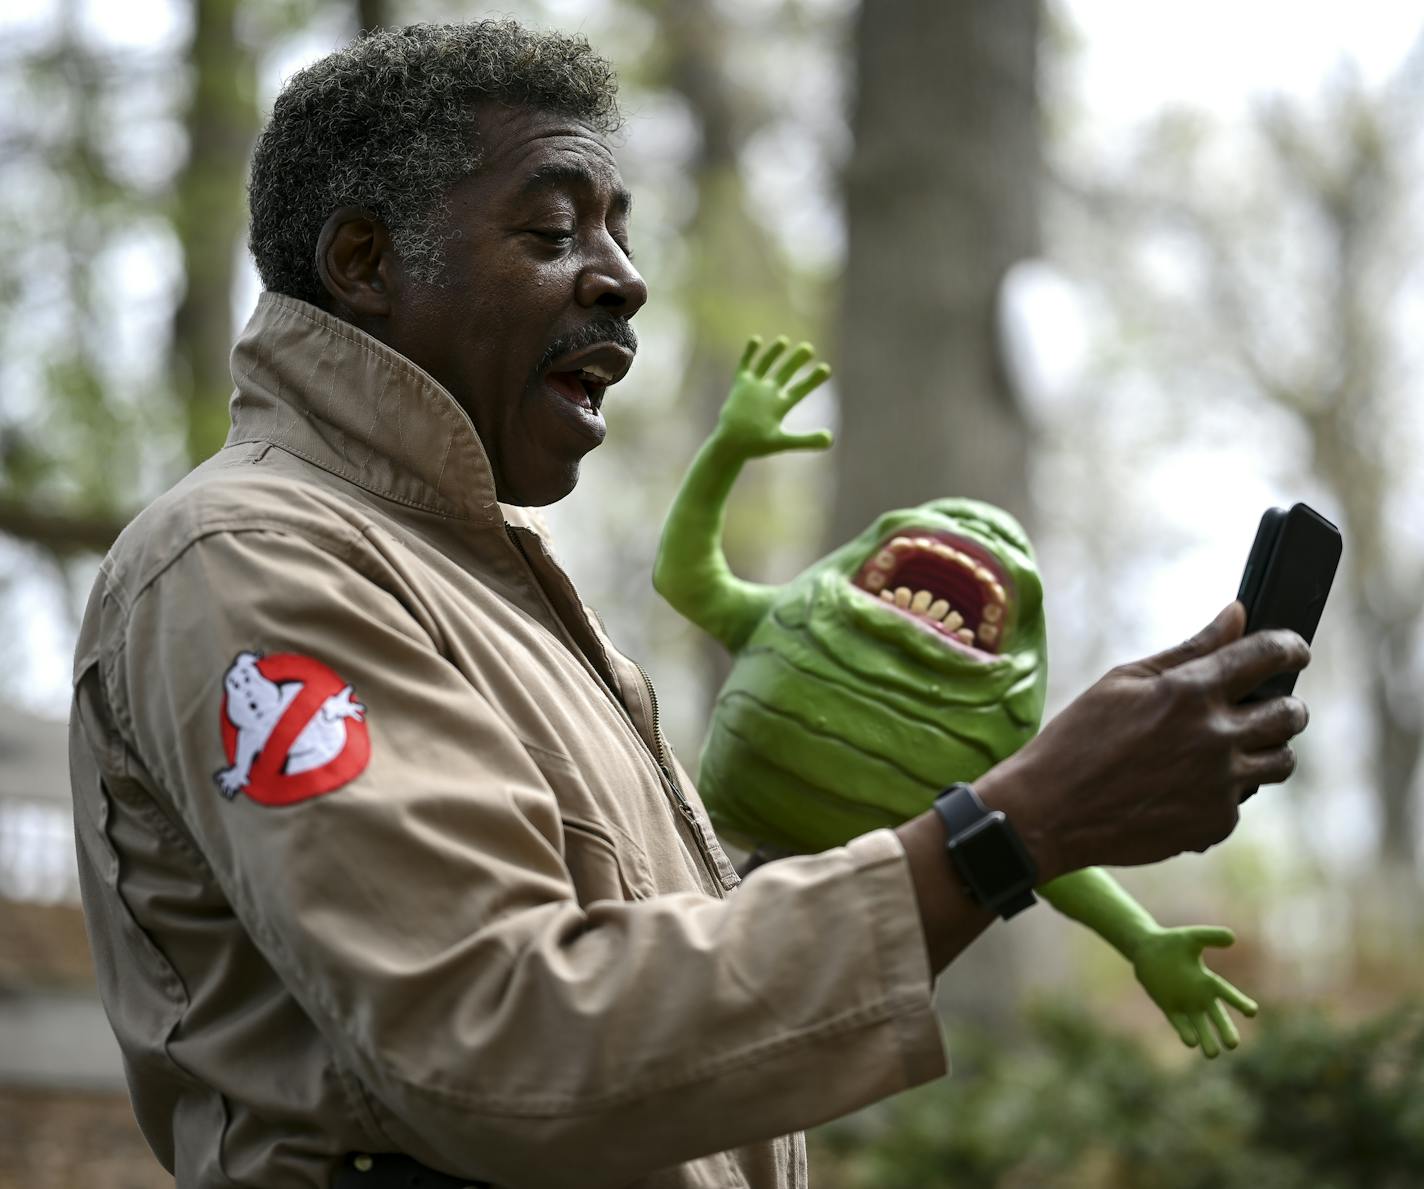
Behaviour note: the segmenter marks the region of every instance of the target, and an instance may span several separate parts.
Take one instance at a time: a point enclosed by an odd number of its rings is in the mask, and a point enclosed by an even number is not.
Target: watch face
[[[1032,863],[1012,835],[1002,812],[996,811],[989,814],[954,839],[951,849],[959,860],[961,868],[974,891],[987,903],[1005,894],[1031,887],[1033,882]]]

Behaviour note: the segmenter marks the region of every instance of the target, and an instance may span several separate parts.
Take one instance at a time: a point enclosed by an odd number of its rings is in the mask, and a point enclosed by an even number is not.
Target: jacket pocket
[[[616,846],[608,832],[600,825],[577,818],[563,817],[561,821],[565,840],[564,859],[581,906],[597,900],[634,900],[640,898],[626,876],[619,858]]]

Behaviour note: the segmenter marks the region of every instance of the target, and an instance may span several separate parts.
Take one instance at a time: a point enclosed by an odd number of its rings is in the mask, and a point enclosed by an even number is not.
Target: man
[[[659,731],[656,698],[642,671],[612,648],[522,511],[568,494],[583,456],[603,438],[603,392],[628,370],[646,289],[628,254],[629,201],[605,138],[616,122],[611,72],[581,41],[493,22],[375,34],[290,80],[254,155],[251,244],[267,290],[234,352],[233,428],[225,448],[137,518],[102,566],[77,652],[72,760],[81,873],[100,979],[145,1134],[181,1188],[383,1185],[766,1187],[806,1183],[801,1129],[944,1073],[946,1060],[930,1001],[932,977],[994,919],[993,896],[971,897],[946,855],[946,828],[937,812],[823,854],[768,864],[740,884]],[[1307,663],[1305,645],[1287,633],[1243,639],[1235,604],[1192,642],[1109,674],[1013,759],[977,782],[983,816],[1038,882],[1091,863],[1145,863],[1217,842],[1232,830],[1241,787],[1285,778],[1305,709],[1289,698],[1242,710],[1234,704],[1266,676]]]

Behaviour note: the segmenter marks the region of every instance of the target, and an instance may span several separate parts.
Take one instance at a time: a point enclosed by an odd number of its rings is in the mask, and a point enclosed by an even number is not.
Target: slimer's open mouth
[[[1013,583],[999,561],[981,544],[949,532],[908,528],[900,530],[869,557],[851,580],[854,586],[881,600],[887,609],[907,616],[920,626],[939,634],[946,642],[986,659],[1002,651],[1013,606]]]

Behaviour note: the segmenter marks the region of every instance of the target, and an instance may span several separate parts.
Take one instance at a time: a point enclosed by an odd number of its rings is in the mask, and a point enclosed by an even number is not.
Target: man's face
[[[476,112],[483,166],[451,190],[445,276],[437,286],[403,278],[393,290],[387,340],[446,387],[472,418],[490,459],[500,500],[533,507],[556,501],[574,489],[582,456],[603,441],[605,427],[600,408],[605,385],[623,378],[637,345],[628,321],[647,300],[646,284],[630,262],[627,237],[630,200],[608,146],[599,135],[576,119],[533,109],[484,105]]]

